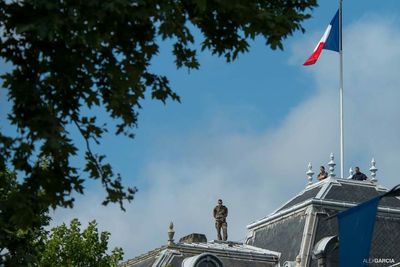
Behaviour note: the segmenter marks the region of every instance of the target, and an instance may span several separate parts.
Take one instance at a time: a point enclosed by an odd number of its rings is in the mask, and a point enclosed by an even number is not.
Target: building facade
[[[173,243],[173,226],[169,231],[170,239],[167,245],[125,262],[120,265],[126,267],[162,266],[203,267],[251,267],[275,266],[294,267],[324,267],[339,266],[338,260],[339,256],[338,226],[337,219],[334,215],[341,211],[355,206],[376,196],[383,194],[389,190],[379,185],[374,176],[372,180],[359,181],[350,179],[341,179],[334,177],[331,173],[330,177],[316,183],[309,183],[305,189],[285,203],[271,214],[252,223],[247,226],[248,233],[245,243],[214,241],[207,241],[204,235],[198,234],[183,238],[177,243]],[[396,197],[381,198],[378,208],[371,249],[370,258],[366,259],[366,266],[390,266],[400,262],[400,199]]]

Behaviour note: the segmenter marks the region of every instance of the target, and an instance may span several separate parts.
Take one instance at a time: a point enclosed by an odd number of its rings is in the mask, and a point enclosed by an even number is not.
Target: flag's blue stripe
[[[332,20],[330,24],[332,27],[329,35],[325,43],[324,48],[325,49],[334,51],[339,52],[339,10],[338,10]]]

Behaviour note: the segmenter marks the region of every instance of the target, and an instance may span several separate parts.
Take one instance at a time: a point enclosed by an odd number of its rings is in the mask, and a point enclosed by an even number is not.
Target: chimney
[[[197,233],[193,233],[188,235],[187,235],[183,237],[179,240],[179,243],[206,243],[207,241],[206,235]]]

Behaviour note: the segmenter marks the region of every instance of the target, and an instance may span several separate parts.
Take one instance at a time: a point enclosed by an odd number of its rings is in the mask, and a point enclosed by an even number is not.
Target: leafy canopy
[[[40,249],[43,244],[43,238],[46,234],[43,225],[48,225],[49,219],[46,213],[47,208],[40,205],[40,203],[31,202],[32,199],[23,197],[18,192],[18,185],[15,172],[8,171],[0,171],[0,266],[26,266],[33,262],[37,262]],[[35,219],[24,217],[19,214],[19,209],[28,205],[30,206],[31,216]],[[23,227],[24,220],[30,221],[29,227]],[[24,215],[29,215],[29,212],[21,214]]]
[[[107,194],[104,203],[115,202],[123,206],[124,201],[131,201],[137,189],[133,187],[124,188],[120,177],[106,161],[105,156],[92,151],[92,145],[101,143],[102,137],[110,127],[99,123],[96,116],[102,110],[116,121],[115,134],[134,138],[132,130],[136,127],[141,101],[147,96],[165,103],[168,99],[180,102],[179,96],[169,87],[168,77],[150,71],[150,64],[157,54],[162,41],[168,39],[173,41],[172,50],[177,68],[198,69],[200,64],[197,58],[198,50],[209,50],[213,54],[224,57],[228,62],[236,59],[238,55],[249,50],[249,40],[261,35],[272,49],[283,48],[281,41],[297,30],[305,31],[300,24],[310,16],[309,11],[317,5],[316,0],[111,0],[104,1],[92,0],[19,0],[12,1],[0,0],[0,57],[11,64],[11,70],[2,74],[3,85],[12,104],[12,110],[8,115],[8,122],[19,130],[16,135],[8,136],[0,128],[0,170],[5,170],[6,166],[22,174],[14,194],[16,198],[25,199],[19,203],[18,213],[21,218],[31,218],[36,213],[30,202],[41,203],[40,207],[72,207],[74,201],[71,192],[83,193],[83,184],[86,177],[100,180]],[[85,142],[84,174],[80,176],[78,167],[71,164],[71,158],[77,156],[78,148],[71,138],[71,125],[77,129]],[[39,157],[47,159],[48,167],[44,170],[37,162]],[[196,42],[192,33],[193,28],[199,29],[202,34]],[[31,220],[22,220],[27,226]],[[21,223],[17,217],[14,223]]]
[[[17,187],[16,174],[10,171],[0,172],[0,266],[97,266],[117,266],[118,261],[122,260],[123,252],[121,248],[114,248],[110,253],[108,250],[108,242],[110,235],[107,231],[99,233],[96,221],[90,222],[85,230],[80,229],[81,223],[76,219],[72,220],[69,227],[64,224],[54,228],[49,232],[45,230],[44,226],[48,225],[49,219],[45,208],[38,210],[40,203],[31,203],[31,207],[37,214],[29,227],[23,227],[19,224],[12,223],[15,217],[19,218],[18,210],[19,206],[18,201],[24,201],[14,198],[19,196],[16,192]],[[41,165],[45,168],[45,163],[42,162]],[[16,203],[11,206],[10,203]]]
[[[121,248],[115,248],[108,254],[108,241],[110,234],[107,232],[98,232],[96,220],[89,223],[87,228],[82,231],[80,228],[81,225],[78,219],[73,219],[70,223],[69,228],[66,224],[53,228],[45,240],[45,244],[43,249],[40,253],[40,258],[38,266],[50,266],[101,267],[106,267],[117,266],[118,262],[123,259],[123,252]]]

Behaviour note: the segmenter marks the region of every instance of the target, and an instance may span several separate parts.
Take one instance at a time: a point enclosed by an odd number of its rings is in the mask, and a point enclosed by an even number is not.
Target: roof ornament
[[[310,161],[308,164],[308,169],[306,173],[308,181],[308,185],[310,185],[314,182],[312,182],[314,173],[312,169],[312,164]]]
[[[330,178],[334,178],[335,176],[334,171],[334,167],[335,169],[336,163],[334,161],[334,155],[332,152],[330,155],[330,161],[328,162],[329,170],[329,176]]]
[[[377,182],[378,180],[376,178],[376,173],[378,170],[375,165],[376,165],[376,162],[374,158],[372,158],[371,163],[371,168],[369,169],[371,173],[372,178],[371,179],[372,182]]]
[[[352,179],[354,172],[353,168],[351,167],[350,166],[348,179]]]
[[[174,240],[173,238],[175,233],[174,228],[173,222],[170,222],[168,230],[168,246],[170,246],[174,244]]]
[[[301,254],[297,255],[296,260],[296,265],[294,266],[299,267],[301,266],[301,255],[299,255]]]

